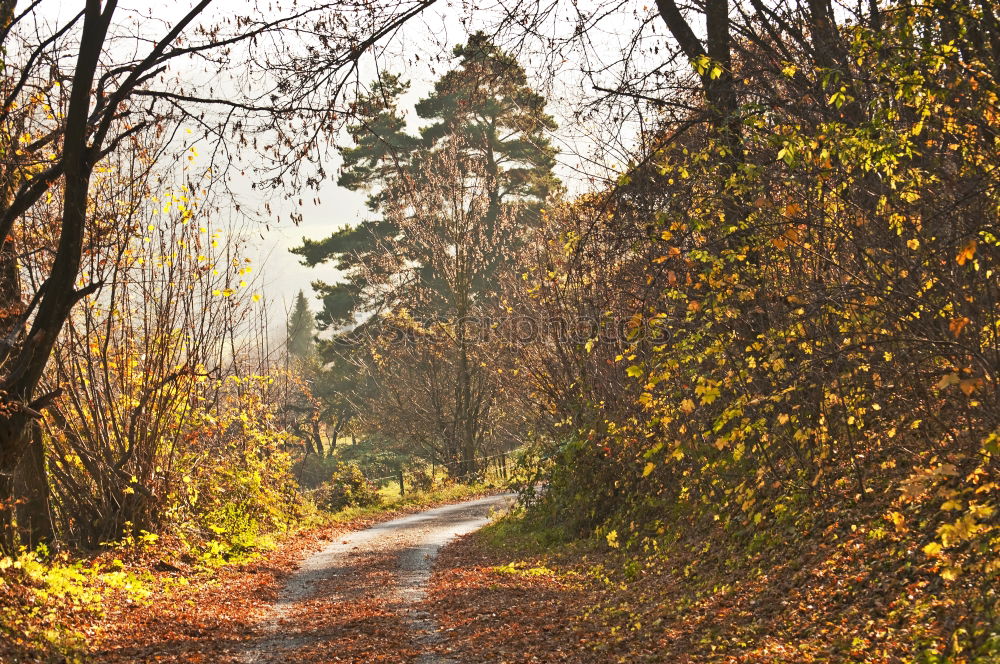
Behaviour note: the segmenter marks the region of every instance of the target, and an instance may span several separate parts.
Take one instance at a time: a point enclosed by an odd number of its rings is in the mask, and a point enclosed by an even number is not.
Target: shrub
[[[342,462],[332,457],[324,457],[313,454],[309,454],[298,460],[292,467],[292,473],[301,487],[308,489],[315,489],[328,482],[336,475]]]
[[[411,490],[427,492],[432,490],[435,484],[433,476],[425,469],[421,468],[413,471],[408,478]]]
[[[337,466],[330,479],[313,492],[313,498],[317,506],[322,509],[333,512],[349,507],[368,507],[380,504],[382,499],[377,487],[368,481],[356,465],[340,462]]]

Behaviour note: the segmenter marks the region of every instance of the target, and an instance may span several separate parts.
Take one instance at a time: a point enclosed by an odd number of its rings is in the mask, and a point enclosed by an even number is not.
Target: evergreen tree
[[[440,78],[431,94],[416,105],[417,116],[430,122],[416,137],[408,134],[397,102],[409,86],[396,75],[384,74],[355,105],[357,121],[348,128],[355,147],[340,149],[344,164],[338,184],[348,189],[369,191],[368,208],[377,215],[354,227],[345,227],[324,240],[306,240],[295,250],[309,266],[329,262],[348,277],[334,285],[318,281],[313,285],[323,298],[323,309],[317,317],[320,327],[352,326],[361,316],[391,311],[402,306],[425,316],[435,316],[448,308],[449,295],[434,255],[400,228],[400,218],[412,217],[445,154],[471,177],[478,177],[489,206],[479,215],[480,237],[491,251],[472,276],[473,293],[487,290],[517,239],[517,225],[534,223],[545,200],[560,186],[552,171],[555,152],[544,133],[555,128],[554,120],[544,111],[545,99],[528,86],[525,72],[515,59],[494,46],[484,34],[476,33],[453,51],[459,59],[458,67]],[[437,249],[455,242],[442,237]],[[502,215],[513,223],[499,224]]]
[[[286,349],[290,357],[300,360],[308,360],[313,356],[315,345],[314,341],[315,325],[315,320],[304,292],[300,290],[295,300],[293,307],[286,324]]]
[[[560,188],[553,172],[556,151],[544,135],[556,126],[545,110],[545,99],[529,87],[524,69],[480,32],[454,50],[458,66],[438,79],[431,94],[416,105],[416,115],[428,122],[417,136],[409,134],[398,102],[408,86],[396,75],[384,74],[355,106],[357,120],[349,129],[355,146],[341,150],[344,164],[338,183],[348,189],[368,191],[371,217],[355,227],[346,227],[322,241],[306,240],[296,251],[309,266],[329,262],[347,276],[337,284],[313,283],[324,300],[318,319],[321,328],[337,328],[355,343],[329,347],[354,356],[350,362],[332,362],[338,366],[372,366],[384,374],[388,355],[356,340],[373,339],[407,319],[415,325],[447,325],[452,347],[434,365],[434,380],[421,380],[422,364],[397,355],[399,381],[411,377],[425,387],[414,394],[432,392],[428,431],[413,437],[434,442],[465,476],[475,470],[474,456],[483,436],[493,393],[474,354],[466,327],[469,316],[495,304],[500,273],[509,267],[525,228],[537,222],[541,208]],[[373,408],[386,403],[376,397]],[[370,388],[370,380],[356,382]],[[440,380],[444,370],[451,379]],[[366,352],[378,361],[367,361]]]

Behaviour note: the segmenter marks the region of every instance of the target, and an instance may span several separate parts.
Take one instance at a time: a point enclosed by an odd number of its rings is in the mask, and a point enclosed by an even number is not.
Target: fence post
[[[402,466],[400,466],[398,470],[398,479],[400,494],[401,497],[405,496],[404,475]]]

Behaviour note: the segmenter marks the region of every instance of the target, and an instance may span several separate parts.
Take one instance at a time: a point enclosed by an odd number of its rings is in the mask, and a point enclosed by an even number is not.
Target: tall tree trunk
[[[475,473],[475,420],[473,404],[471,368],[469,354],[469,341],[467,329],[469,308],[468,303],[468,294],[469,286],[467,278],[464,273],[459,278],[457,315],[455,335],[458,346],[458,369],[456,379],[456,396],[455,419],[453,434],[455,441],[454,447],[457,454],[458,468],[461,477],[470,479]]]
[[[311,430],[318,456],[323,457],[325,453],[322,437],[318,413],[314,412],[311,418]]]
[[[0,248],[0,339],[0,367],[5,367],[24,328],[21,319],[23,311],[20,283],[17,267],[17,257],[13,242],[8,239]],[[14,530],[18,502],[18,497],[14,487],[15,472],[19,465],[19,458],[0,457],[4,461],[0,467],[0,527],[3,543],[0,550],[10,550],[19,546],[19,536]],[[9,193],[9,188],[5,188],[5,193]]]
[[[99,58],[117,1],[108,0],[103,13],[100,0],[87,0],[83,27],[67,112],[61,161],[64,165],[64,203],[57,250],[36,314],[27,337],[4,367],[6,374],[0,386],[0,472],[6,478],[0,484],[0,502],[12,503],[13,475],[30,444],[33,422],[39,416],[37,410],[47,404],[52,395],[33,401],[37,387],[61,329],[80,293],[75,288],[82,256],[87,201],[97,145],[88,147],[87,137],[93,86]]]
[[[689,61],[696,63],[705,57],[710,59],[710,65],[698,72],[712,125],[725,136],[726,143],[737,151],[739,143],[738,102],[732,70],[729,10],[728,0],[707,0],[705,6],[706,44],[700,41],[688,23],[674,0],[657,0],[657,8],[668,29]],[[733,153],[732,158],[738,157],[738,151]]]
[[[337,446],[340,435],[347,421],[348,416],[342,413],[336,416],[332,430],[331,441],[328,450],[328,456],[333,456]]]
[[[37,422],[29,421],[31,431],[22,456],[16,461],[12,459],[10,463],[15,465],[2,469],[9,479],[3,486],[3,499],[10,502],[6,509],[0,507],[0,528],[6,531],[5,538],[12,548],[23,546],[33,549],[42,542],[51,542],[53,538],[52,525],[49,510],[49,487],[45,467],[45,452],[41,428]],[[0,340],[0,366],[5,366],[14,347],[24,335],[23,315],[25,309],[17,263],[17,253],[13,240],[7,239],[0,248]]]
[[[45,462],[45,452],[41,426],[36,422],[31,422],[31,432],[26,451],[14,473],[13,480],[13,493],[18,502],[15,513],[17,521],[19,545],[32,549],[43,543],[52,543],[54,535],[50,511],[50,494]]]
[[[456,334],[458,344],[457,355],[458,362],[455,387],[455,407],[454,420],[451,430],[451,434],[453,441],[451,446],[454,454],[457,474],[461,477],[465,477],[469,473],[468,459],[466,453],[465,424],[468,413],[468,356],[462,340],[463,331],[462,327],[463,321],[459,316]]]

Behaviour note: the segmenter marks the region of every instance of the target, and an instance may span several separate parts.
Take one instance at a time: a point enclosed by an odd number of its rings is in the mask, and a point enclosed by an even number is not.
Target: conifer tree
[[[290,357],[300,360],[308,360],[313,356],[315,345],[313,336],[315,332],[315,320],[304,292],[301,289],[298,293],[286,324],[286,349]]]
[[[527,76],[515,58],[496,47],[484,33],[475,34],[454,50],[458,65],[437,80],[431,93],[414,107],[417,117],[427,122],[416,136],[407,132],[399,101],[409,86],[396,75],[384,74],[356,104],[357,120],[349,129],[355,146],[340,150],[344,165],[338,183],[347,189],[367,191],[371,217],[355,227],[345,227],[322,241],[306,240],[296,251],[309,266],[329,262],[347,276],[337,284],[313,283],[324,300],[318,319],[320,327],[337,329],[345,339],[373,339],[405,319],[417,327],[446,325],[451,347],[434,367],[434,381],[420,376],[422,354],[399,360],[398,381],[410,378],[431,387],[434,417],[426,432],[413,436],[425,442],[437,438],[447,460],[455,462],[462,476],[475,472],[475,456],[487,429],[484,425],[494,391],[483,376],[466,326],[472,317],[495,305],[500,274],[509,267],[525,228],[536,224],[543,205],[560,190],[553,172],[556,151],[545,136],[556,125],[545,109],[545,99],[528,85]],[[374,345],[351,343],[348,347],[356,360],[340,365],[365,366],[364,356]],[[377,353],[383,372],[387,354]],[[450,379],[439,380],[444,366]]]
[[[555,128],[555,122],[545,111],[545,99],[528,85],[525,72],[515,59],[492,44],[487,36],[479,32],[453,51],[459,59],[458,67],[439,78],[431,94],[416,105],[416,116],[431,122],[416,136],[409,134],[398,102],[409,86],[395,74],[383,74],[356,104],[357,121],[348,128],[355,146],[339,150],[344,162],[338,184],[352,191],[369,191],[367,204],[374,216],[355,226],[346,226],[322,241],[304,239],[303,245],[293,250],[310,266],[328,262],[348,277],[334,285],[319,281],[313,284],[323,299],[323,310],[316,316],[321,327],[354,326],[360,317],[405,306],[419,315],[434,316],[433,307],[447,307],[447,289],[432,256],[401,232],[399,218],[413,215],[413,207],[421,200],[445,152],[471,177],[479,176],[489,205],[481,216],[482,236],[493,251],[471,277],[474,291],[486,290],[509,253],[505,248],[516,239],[518,225],[534,223],[546,198],[560,189],[553,172],[555,151],[544,134]],[[504,214],[512,223],[497,223]]]

